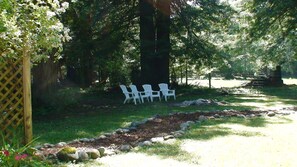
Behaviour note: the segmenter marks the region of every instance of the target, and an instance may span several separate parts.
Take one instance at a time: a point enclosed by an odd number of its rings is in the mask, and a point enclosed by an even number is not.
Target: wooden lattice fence
[[[32,117],[31,98],[30,75],[30,57],[24,57],[26,58],[15,60],[17,59],[5,59],[0,61],[0,128],[3,136],[5,140],[9,141],[13,138],[15,138],[16,132],[22,130],[24,138],[20,139],[27,143],[32,140]]]

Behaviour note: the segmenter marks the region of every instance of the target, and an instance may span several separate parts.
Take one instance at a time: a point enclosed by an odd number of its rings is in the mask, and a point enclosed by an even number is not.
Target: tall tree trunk
[[[147,83],[152,84],[153,88],[157,88],[158,83],[169,83],[169,63],[170,41],[169,35],[170,33],[170,16],[171,12],[170,8],[171,0],[139,0],[140,20],[140,42],[141,64],[141,71],[142,83]]]
[[[154,18],[154,14],[155,12],[153,4],[153,0],[139,0],[140,20],[140,43],[141,63],[141,74],[142,84],[147,83],[152,84],[155,73],[151,70],[155,68],[153,66],[155,54],[155,39]]]
[[[171,0],[157,0],[156,6],[157,10],[156,25],[157,42],[156,43],[156,57],[157,67],[156,69],[158,70],[156,74],[158,74],[156,80],[157,83],[163,82],[164,83],[169,83],[169,63],[170,43],[170,18],[171,12],[170,8]]]

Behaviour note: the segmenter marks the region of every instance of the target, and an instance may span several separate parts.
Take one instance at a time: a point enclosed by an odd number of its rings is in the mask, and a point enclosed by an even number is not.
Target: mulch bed
[[[115,147],[128,144],[132,146],[136,146],[140,142],[148,140],[155,137],[162,137],[168,135],[172,132],[180,130],[180,124],[189,121],[197,121],[201,115],[205,116],[209,118],[214,118],[218,116],[230,117],[235,116],[242,115],[246,116],[251,115],[258,115],[267,113],[269,111],[237,111],[232,110],[232,111],[205,112],[185,113],[177,113],[172,115],[162,116],[157,116],[143,124],[137,126],[137,128],[132,131],[127,132],[123,133],[114,133],[110,135],[103,138],[96,138],[90,142],[83,142],[77,141],[71,142],[67,144],[68,146],[77,147],[99,148],[100,147],[108,147],[112,145]],[[50,154],[55,154],[59,151],[61,147],[55,146],[51,148],[43,148],[40,150],[43,155],[47,156]]]

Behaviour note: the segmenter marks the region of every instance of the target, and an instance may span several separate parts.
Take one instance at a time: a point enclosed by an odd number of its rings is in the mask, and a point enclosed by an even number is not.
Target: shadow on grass
[[[230,135],[235,135],[247,137],[260,136],[261,134],[257,132],[240,131],[236,131],[232,128],[226,127],[221,126],[221,125],[228,124],[237,124],[249,127],[265,127],[268,122],[265,118],[244,119],[240,118],[226,118],[222,119],[212,120],[202,122],[200,125],[195,124],[185,135],[179,138],[180,139],[205,140],[210,140],[217,137],[222,137]]]
[[[225,118],[205,121],[200,124],[196,124],[192,126],[185,134],[177,139],[177,141],[172,144],[163,144],[159,143],[154,145],[141,148],[137,151],[150,155],[156,155],[164,159],[174,159],[180,161],[184,161],[197,164],[200,158],[183,150],[181,147],[183,140],[204,141],[213,140],[211,139],[233,135],[247,137],[263,136],[261,132],[245,130],[247,129],[238,130],[228,127],[221,125],[240,125],[245,126],[250,128],[265,127],[270,124],[280,124],[291,123],[292,121],[291,119],[284,117],[276,117],[267,119],[263,117],[259,117],[255,118],[246,119],[240,118]]]
[[[198,160],[198,157],[196,157],[186,151],[184,151],[180,148],[181,146],[181,142],[177,141],[171,144],[159,143],[154,144],[154,145],[142,147],[138,150],[135,152],[139,152],[144,153],[151,156],[158,156],[164,159],[174,159],[178,161],[184,161],[189,162],[195,164],[197,164]]]

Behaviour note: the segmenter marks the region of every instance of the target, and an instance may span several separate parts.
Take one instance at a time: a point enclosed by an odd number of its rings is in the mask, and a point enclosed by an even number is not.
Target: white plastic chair
[[[154,97],[159,98],[159,99],[161,102],[160,91],[154,91],[152,90],[152,86],[149,84],[145,84],[141,86],[143,87],[145,93],[149,96],[152,102],[153,102],[153,99]]]
[[[144,93],[145,92],[142,92],[138,91],[137,87],[136,86],[132,84],[133,85],[128,86],[130,87],[133,94],[133,96],[137,97],[141,97],[140,98],[142,102],[143,104],[144,102],[144,98],[147,98],[148,102],[149,100],[149,95]]]
[[[124,104],[128,101],[133,100],[135,105],[137,104],[137,99],[140,103],[140,99],[139,96],[134,96],[133,93],[128,91],[126,86],[124,85],[120,85],[120,87],[122,91],[125,96]]]
[[[176,99],[175,92],[175,90],[172,90],[168,89],[168,84],[164,83],[161,83],[157,85],[159,86],[161,93],[162,91],[162,97],[166,98],[165,99],[165,101],[167,101],[167,97],[173,96],[174,98],[175,99]]]

